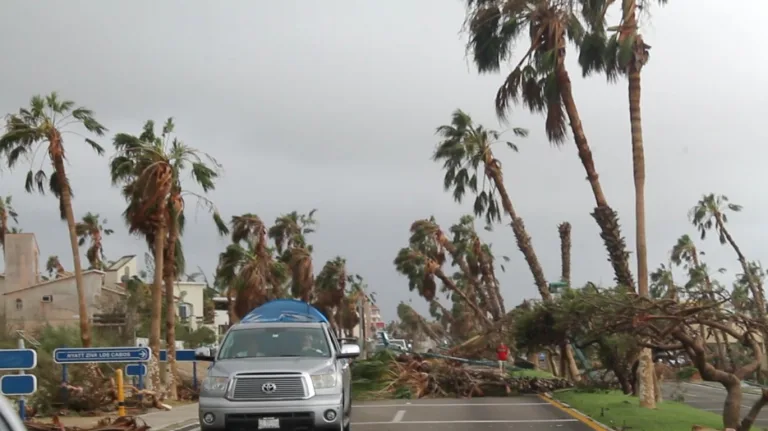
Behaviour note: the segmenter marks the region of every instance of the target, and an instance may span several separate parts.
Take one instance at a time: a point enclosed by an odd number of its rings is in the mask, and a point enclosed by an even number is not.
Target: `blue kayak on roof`
[[[328,323],[327,319],[319,310],[307,303],[299,300],[291,299],[276,299],[268,302],[254,309],[245,316],[240,322],[245,323],[289,322],[302,323],[309,323],[313,322]]]

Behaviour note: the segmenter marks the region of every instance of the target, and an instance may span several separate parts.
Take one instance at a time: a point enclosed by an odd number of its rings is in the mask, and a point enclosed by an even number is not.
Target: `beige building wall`
[[[206,284],[202,282],[185,282],[177,281],[175,287],[175,295],[178,299],[179,304],[186,304],[189,314],[189,324],[192,329],[198,329],[198,318],[202,319],[204,312],[204,289],[206,288]]]
[[[55,326],[77,324],[79,320],[79,304],[75,276],[45,282],[34,286],[4,294],[5,302],[6,323],[9,330],[17,329],[32,330],[48,324]],[[116,301],[112,294],[105,295],[102,289],[103,273],[99,271],[87,271],[83,274],[89,319],[105,304]]]
[[[6,234],[4,254],[5,260],[5,280],[3,293],[23,289],[36,284],[40,282],[39,259],[39,249],[34,234],[30,233],[22,233],[20,234]]]
[[[114,286],[120,284],[125,276],[130,278],[138,274],[138,268],[136,258],[132,255],[122,257],[116,261],[105,270],[105,286]]]

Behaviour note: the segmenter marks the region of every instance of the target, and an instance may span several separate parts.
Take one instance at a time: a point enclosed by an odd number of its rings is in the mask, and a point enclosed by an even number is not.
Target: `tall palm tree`
[[[79,306],[79,319],[81,334],[81,341],[84,347],[91,347],[92,341],[88,310],[86,304],[84,285],[76,229],[76,222],[72,205],[73,192],[66,171],[65,164],[66,154],[64,144],[64,137],[67,133],[82,137],[80,133],[66,129],[72,125],[78,125],[96,136],[102,136],[108,130],[95,120],[92,111],[84,107],[76,107],[73,101],[60,99],[55,91],[44,97],[38,95],[31,98],[30,107],[20,109],[18,113],[8,115],[5,132],[0,138],[0,152],[5,154],[9,168],[13,168],[21,156],[29,156],[33,167],[41,166],[35,158],[41,148],[49,159],[53,170],[50,175],[42,168],[35,172],[31,168],[27,174],[25,185],[26,191],[32,193],[36,188],[42,195],[47,188],[58,199],[61,219],[67,222],[73,258]],[[104,153],[103,148],[92,139],[84,137],[85,142],[100,156]]]
[[[561,281],[565,283],[569,288],[571,285],[571,225],[569,222],[564,222],[558,225],[558,231],[561,242]],[[582,380],[574,356],[573,347],[566,339],[559,347],[561,352],[561,375],[565,376],[570,375],[574,382]],[[539,361],[535,359],[535,364]]]
[[[317,210],[314,209],[307,214],[300,214],[295,211],[279,216],[268,232],[268,236],[274,240],[276,250],[282,260],[291,268],[292,280],[291,290],[292,296],[305,302],[310,302],[314,279],[311,254],[313,250],[312,245],[307,243],[306,236],[314,231],[315,220],[314,215]]]
[[[76,226],[76,232],[79,238],[78,246],[84,245],[86,241],[90,241],[90,246],[86,252],[86,256],[92,269],[102,270],[104,267],[103,237],[110,235],[115,231],[105,227],[107,219],[100,220],[99,214],[95,214],[88,212]]]
[[[600,229],[618,284],[633,289],[635,285],[629,266],[625,241],[622,236],[617,214],[609,205],[598,176],[593,157],[573,95],[570,77],[565,65],[567,39],[577,43],[581,41],[585,31],[572,8],[576,2],[549,0],[466,0],[469,7],[465,25],[469,35],[468,48],[480,73],[499,72],[502,62],[511,58],[513,49],[524,33],[526,51],[504,81],[496,96],[497,115],[504,120],[510,107],[510,102],[521,103],[533,113],[546,113],[545,129],[551,143],[561,145],[566,137],[566,131],[569,125],[596,202],[596,208],[592,214]]]
[[[8,233],[12,233],[12,228],[9,224],[9,219],[13,220],[14,223],[18,223],[18,214],[12,205],[12,196],[9,195],[4,198],[0,197],[0,244],[4,250],[5,244],[5,235]]]
[[[176,264],[182,250],[176,250],[183,224],[184,195],[191,195],[208,208],[220,233],[228,231],[211,201],[201,195],[184,190],[181,181],[181,174],[188,168],[192,178],[206,193],[215,187],[214,181],[218,177],[220,166],[212,157],[188,146],[172,135],[174,128],[173,118],[169,118],[164,124],[160,135],[155,134],[153,121],[146,122],[141,135],[117,134],[113,140],[117,153],[111,161],[112,184],[121,184],[128,206],[124,214],[131,233],[143,235],[151,245],[155,260],[154,283],[152,295],[152,317],[150,339],[154,359],[149,369],[153,385],[160,388],[159,371],[160,321],[162,310],[162,293],[164,284],[167,310],[166,317],[166,341],[168,352],[168,365],[171,371],[168,383],[171,395],[175,397],[176,387],[175,378],[178,374],[175,361],[175,325],[176,311],[174,291],[175,281],[183,269]]]
[[[550,294],[545,276],[521,217],[517,214],[504,183],[500,161],[494,157],[491,146],[500,141],[501,133],[474,124],[470,116],[459,109],[453,112],[451,124],[438,127],[437,132],[442,139],[433,155],[434,161],[442,161],[445,171],[444,186],[446,190],[453,189],[453,196],[458,202],[462,201],[467,189],[475,194],[474,211],[477,216],[484,215],[488,223],[500,220],[502,211],[509,216],[518,247],[523,254],[533,275],[534,281],[543,299],[550,300]],[[524,129],[512,129],[516,136],[520,137],[528,135]],[[507,142],[508,146],[514,150],[518,149],[513,143]],[[497,194],[501,201],[501,207],[498,203]]]

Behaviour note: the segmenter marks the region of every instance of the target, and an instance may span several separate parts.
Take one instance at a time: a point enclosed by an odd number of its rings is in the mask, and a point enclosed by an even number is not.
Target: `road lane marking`
[[[493,424],[497,423],[501,424],[506,423],[567,423],[580,422],[576,419],[534,419],[526,420],[520,419],[522,420],[461,420],[439,421],[407,421],[393,422],[389,421],[385,422],[378,421],[376,422],[352,422],[352,425],[389,425],[430,424],[452,424],[456,423],[469,424]],[[598,428],[599,431],[605,431],[599,428]]]
[[[413,404],[409,403],[405,404],[361,404],[353,405],[353,408],[383,408],[406,407],[408,408],[413,407],[448,407],[471,406],[508,406],[512,407],[519,406],[527,406],[548,405],[551,403],[541,402],[536,403],[425,403]]]
[[[405,410],[398,410],[392,420],[393,423],[396,423],[401,422],[406,412]]]
[[[574,418],[574,421],[580,422],[595,431],[605,431],[606,427],[589,417],[579,412],[552,398],[542,395],[538,395],[540,399],[544,400],[563,412]]]

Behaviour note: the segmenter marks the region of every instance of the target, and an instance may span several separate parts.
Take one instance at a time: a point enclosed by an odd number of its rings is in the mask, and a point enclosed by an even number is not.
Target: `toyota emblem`
[[[274,383],[270,382],[263,384],[261,388],[263,393],[269,394],[273,393],[276,391],[277,387]]]

